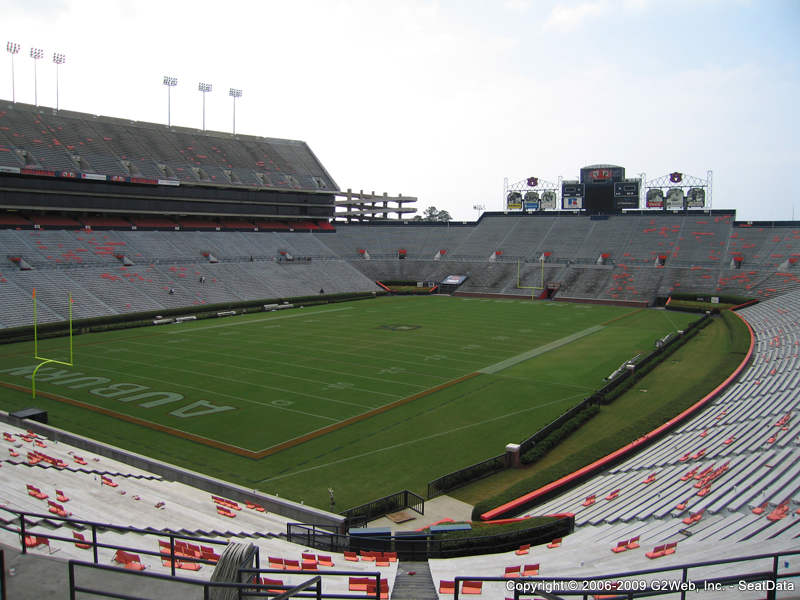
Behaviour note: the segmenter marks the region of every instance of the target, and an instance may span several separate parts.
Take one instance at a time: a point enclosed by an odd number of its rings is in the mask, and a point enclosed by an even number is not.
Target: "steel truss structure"
[[[681,189],[685,196],[692,188],[699,188],[705,191],[705,207],[694,207],[708,209],[712,208],[713,173],[712,170],[707,170],[706,179],[704,179],[677,171],[647,181],[644,173],[641,174],[643,184],[641,190],[642,196],[640,200],[641,206],[646,207],[645,199],[647,192],[652,189],[659,189],[667,192],[671,189]]]
[[[536,210],[558,210],[561,204],[561,189],[562,177],[559,175],[557,184],[537,177],[528,177],[510,185],[508,178],[504,178],[503,199],[503,210],[525,210],[524,202],[535,194],[537,201],[540,201],[541,196],[547,192],[551,192],[554,194],[555,204],[552,208],[540,208]],[[520,201],[524,204],[518,209],[513,209],[508,207],[509,195],[514,193],[519,194]],[[533,195],[526,198],[527,193]]]

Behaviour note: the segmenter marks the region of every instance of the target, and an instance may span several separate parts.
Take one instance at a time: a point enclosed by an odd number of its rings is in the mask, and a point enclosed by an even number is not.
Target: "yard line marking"
[[[246,457],[253,458],[254,452],[236,445],[222,442],[170,426],[165,425],[96,405],[67,397],[42,391],[37,395],[59,402],[68,404],[152,429],[158,431],[200,443],[215,448]],[[0,381],[0,386],[14,390],[29,393],[30,388]]]
[[[265,449],[258,453],[258,458],[262,458],[288,448],[298,445],[307,441],[366,419],[378,414],[391,410],[397,407],[455,385],[479,375],[476,371],[428,389],[418,393],[338,422],[290,439]]]
[[[365,375],[356,374],[347,370],[348,377],[352,377],[377,381],[384,385],[388,384],[397,385],[421,389],[427,389],[429,386],[393,380]],[[218,346],[212,342],[205,342],[193,341],[192,351],[217,355],[218,351]],[[344,371],[323,368],[304,364],[303,369],[316,371],[341,376]],[[266,361],[273,365],[299,366],[297,361],[283,361],[269,357]],[[261,352],[266,352],[280,356],[287,356],[287,352],[282,350],[272,350],[261,348]],[[356,367],[365,367],[365,364],[342,361],[336,362],[344,362],[347,368]],[[130,343],[150,347],[157,347],[158,345],[145,342],[132,342]],[[238,368],[260,372],[267,372],[261,369],[251,369],[238,365],[229,365]],[[210,350],[197,349],[204,344],[210,346],[214,349]],[[244,340],[239,344],[254,344],[257,342]],[[186,340],[173,340],[166,343],[171,343],[175,342],[186,343]],[[397,393],[391,396],[400,397]],[[441,377],[431,376],[441,380]]]
[[[485,424],[490,422],[497,421],[542,408],[557,403],[571,400],[582,396],[584,394],[577,394],[557,399],[546,403],[528,407],[520,410],[508,413],[489,419],[482,419],[477,422],[448,430],[439,432],[413,440],[409,440],[381,448],[365,452],[326,463],[313,466],[293,472],[259,480],[257,483],[266,483],[334,465],[354,460],[382,452],[395,449],[440,437]]]
[[[356,406],[360,408],[372,409],[371,406],[335,400],[325,397],[249,382],[214,375],[207,373],[171,367],[164,367],[173,370],[198,375],[202,375],[213,378],[256,387],[275,390],[289,394],[311,397],[312,398]],[[188,385],[137,374],[132,377],[147,379],[174,386],[183,386],[203,393],[220,395],[232,398],[237,398],[244,401],[263,406],[268,406],[282,409],[336,422],[339,420],[328,417],[280,407],[251,400],[237,396],[232,396],[221,392],[208,390],[207,388],[199,388]],[[108,360],[129,363],[151,367],[148,363],[108,356]],[[131,377],[131,373],[101,368],[93,365],[92,369],[103,371],[103,370]]]
[[[310,313],[304,312],[299,312],[296,314],[283,315],[272,317],[266,317],[258,319],[245,320],[241,322],[212,325],[201,327],[195,327],[182,331],[173,331],[167,332],[167,335],[174,335],[219,328],[246,325],[260,322],[285,319],[301,317],[308,317]],[[355,307],[344,307],[312,312],[314,315],[318,315],[342,311],[351,310]]]
[[[305,376],[297,376],[282,372],[278,372],[262,368],[253,368],[244,366],[241,364],[224,363],[217,358],[217,365],[224,365],[234,369],[238,369],[256,373],[267,374],[278,377],[306,382],[318,383],[320,386],[329,384],[331,381],[315,379]],[[386,396],[392,398],[399,398],[404,397],[400,394],[390,393],[353,387],[352,390],[372,394]],[[185,355],[181,357],[181,361],[188,361],[199,362],[207,365],[209,361],[198,358],[194,358]],[[331,401],[355,405],[364,408],[368,406],[360,404],[337,400],[330,399]],[[152,345],[141,342],[130,342],[130,345],[143,345],[149,347]],[[199,351],[207,354],[211,351],[201,350]],[[341,376],[341,372],[330,371]],[[137,354],[144,354],[141,352],[137,352],[129,350]],[[291,366],[293,363],[282,363]],[[278,361],[270,361],[271,365]]]
[[[329,417],[308,412],[276,405],[271,403],[265,403],[239,396],[216,391],[211,391],[206,388],[200,388],[186,384],[168,381],[152,377],[140,375],[136,375],[136,377],[164,384],[186,388],[210,395],[215,395],[270,408],[274,408],[288,412],[292,412],[321,419],[337,422],[340,420]],[[92,369],[121,375],[129,375],[129,373],[112,369],[104,368],[93,366]],[[125,361],[128,362],[136,362],[134,361]]]
[[[604,325],[596,325],[546,344],[522,353],[505,360],[486,367],[477,371],[486,374],[493,374],[537,356],[561,347],[579,339],[585,337],[603,329]]]

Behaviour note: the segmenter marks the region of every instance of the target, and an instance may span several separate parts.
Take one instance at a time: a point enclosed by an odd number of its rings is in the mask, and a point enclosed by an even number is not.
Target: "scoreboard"
[[[562,184],[562,197],[584,197],[585,185],[576,181],[563,181]]]
[[[618,210],[625,209],[639,209],[640,185],[640,180],[636,179],[627,179],[623,181],[614,183],[614,195],[615,205]]]
[[[569,210],[581,210],[585,208],[584,203],[585,185],[577,181],[562,181],[562,209]]]

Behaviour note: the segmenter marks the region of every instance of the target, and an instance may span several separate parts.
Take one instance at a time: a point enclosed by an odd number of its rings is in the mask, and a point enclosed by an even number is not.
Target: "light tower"
[[[12,86],[12,102],[16,103],[15,102],[15,87],[14,56],[19,53],[20,47],[19,43],[9,41],[7,44],[7,51],[11,56],[11,64]]]
[[[206,93],[212,91],[212,84],[208,83],[200,82],[198,85],[198,89],[203,95],[203,111],[202,130],[205,131],[205,97]]]
[[[44,54],[43,50],[39,48],[30,48],[30,56],[34,62],[34,70],[35,106],[38,106],[38,90],[37,67],[37,61],[43,58]]]
[[[242,90],[238,89],[230,88],[229,94],[233,99],[233,134],[235,137],[236,113],[236,99],[242,97]]]
[[[65,55],[62,53],[53,53],[53,62],[56,66],[56,111],[60,110],[59,109],[59,66],[66,62]]]
[[[176,77],[168,76],[163,76],[163,85],[167,86],[168,92],[168,127],[172,126],[171,125],[171,88],[176,86],[178,81]]]

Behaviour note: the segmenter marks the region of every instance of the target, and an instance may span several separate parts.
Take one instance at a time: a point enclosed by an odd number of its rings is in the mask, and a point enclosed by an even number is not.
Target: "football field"
[[[39,361],[33,359],[33,342],[0,346],[0,407],[8,411],[35,405],[48,411],[53,425],[237,483],[327,508],[329,487],[334,487],[339,510],[406,488],[424,495],[428,480],[502,452],[506,443],[521,441],[591,393],[624,360],[651,350],[656,339],[697,319],[693,314],[595,305],[467,298],[401,296],[75,336],[74,366],[44,365],[36,377],[38,400],[30,401],[31,373]],[[39,341],[39,355],[58,359],[66,353],[66,338]]]

